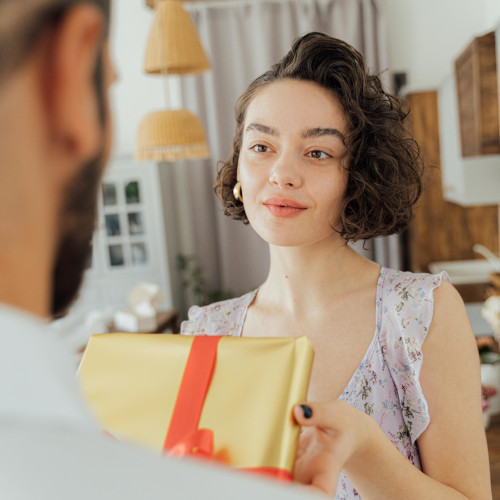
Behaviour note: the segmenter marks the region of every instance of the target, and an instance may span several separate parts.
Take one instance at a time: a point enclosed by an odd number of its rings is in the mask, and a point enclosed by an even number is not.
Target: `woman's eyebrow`
[[[345,136],[338,129],[334,128],[321,128],[317,128],[307,129],[302,132],[302,137],[305,138],[317,137],[326,136],[333,136],[339,138],[345,145]]]
[[[337,138],[341,140],[344,145],[345,143],[345,136],[338,129],[334,128],[326,128],[316,127],[318,128],[307,129],[302,132],[301,135],[304,138],[318,137],[325,136],[332,136]],[[265,134],[273,136],[279,136],[279,131],[275,128],[256,122],[252,122],[246,127],[245,132],[248,132],[252,130],[256,130]]]
[[[255,122],[253,122],[246,127],[245,131],[248,132],[252,130],[257,130],[263,133],[274,136],[279,136],[279,134],[278,130],[272,127],[267,126],[263,124]]]

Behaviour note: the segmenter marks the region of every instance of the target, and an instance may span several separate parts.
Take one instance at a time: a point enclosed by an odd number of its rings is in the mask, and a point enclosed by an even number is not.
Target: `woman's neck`
[[[330,238],[306,247],[283,247],[271,246],[271,262],[270,271],[267,279],[260,289],[258,298],[274,308],[282,309],[297,316],[313,313],[330,304],[337,298],[369,285],[373,282],[373,277],[378,271],[378,265],[362,257],[339,238]]]

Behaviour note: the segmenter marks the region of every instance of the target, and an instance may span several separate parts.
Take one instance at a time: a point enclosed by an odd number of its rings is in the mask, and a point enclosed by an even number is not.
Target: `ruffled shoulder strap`
[[[433,292],[441,283],[443,279],[449,281],[448,275],[444,272],[435,275],[387,270],[383,283],[382,300],[382,314],[380,332],[380,341],[384,361],[389,369],[397,390],[403,415],[412,442],[413,444],[427,427],[430,421],[427,403],[420,384],[419,378],[423,360],[422,346],[429,330],[433,315],[434,307],[434,301]]]
[[[238,336],[241,334],[241,330],[248,307],[255,297],[257,289],[242,296],[236,298],[214,303],[203,307],[197,306],[192,306],[188,312],[188,320],[181,322],[181,334],[186,335],[219,335]]]

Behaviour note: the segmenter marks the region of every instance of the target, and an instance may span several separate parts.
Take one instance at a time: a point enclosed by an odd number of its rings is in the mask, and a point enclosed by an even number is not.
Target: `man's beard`
[[[61,227],[60,232],[61,236],[57,250],[53,272],[53,280],[51,312],[54,319],[65,314],[76,297],[80,288],[87,263],[91,253],[91,244],[97,216],[97,192],[99,187],[104,159],[102,151],[96,158],[86,164],[71,182],[66,192],[66,197],[61,214],[60,223]]]
[[[82,167],[79,173],[68,185],[63,202],[60,218],[60,237],[55,255],[52,282],[52,295],[51,312],[53,319],[65,314],[76,297],[82,283],[83,277],[91,251],[92,236],[95,228],[97,213],[97,196],[106,156],[104,143],[99,153]],[[106,108],[104,84],[103,53],[101,48],[97,61],[94,77],[94,81],[100,122],[102,129],[101,137],[105,136],[108,119]]]

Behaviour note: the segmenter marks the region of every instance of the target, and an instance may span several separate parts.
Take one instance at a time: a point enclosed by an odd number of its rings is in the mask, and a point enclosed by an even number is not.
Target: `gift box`
[[[189,454],[218,461],[234,467],[291,480],[300,427],[294,422],[292,411],[295,404],[305,401],[313,357],[312,344],[304,337],[290,339],[163,335],[145,334],[101,334],[92,337],[84,355],[79,372],[85,397],[95,412],[104,430],[116,438],[141,444],[160,453]]]

